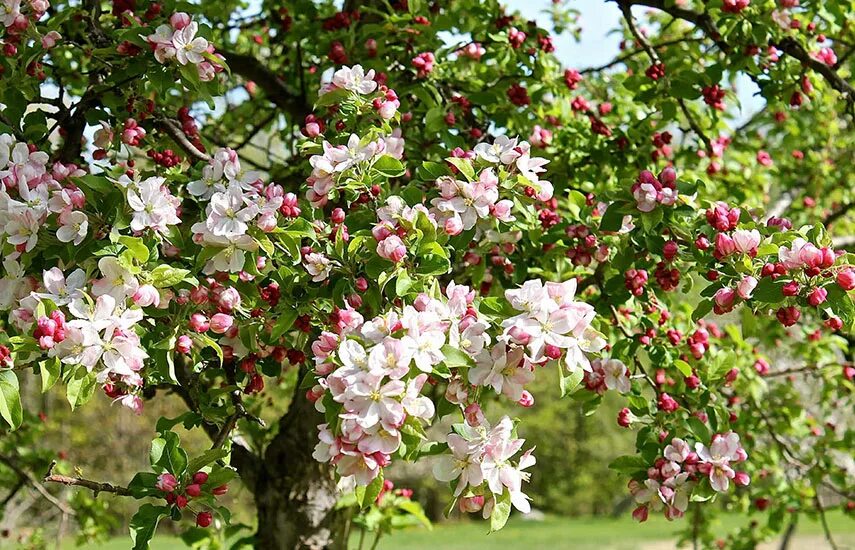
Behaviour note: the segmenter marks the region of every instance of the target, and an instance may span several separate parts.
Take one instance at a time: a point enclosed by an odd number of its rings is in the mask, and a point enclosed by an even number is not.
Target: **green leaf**
[[[411,500],[404,500],[397,505],[397,507],[413,516],[425,527],[429,530],[433,530],[433,526],[431,522],[425,514],[421,506],[418,502]]]
[[[577,368],[568,375],[565,376],[562,368],[559,368],[559,385],[562,398],[563,397],[574,394],[579,387],[584,376],[584,372],[581,368]]]
[[[780,279],[774,280],[770,277],[763,277],[759,282],[752,295],[753,300],[769,303],[778,303],[783,301],[785,297],[783,293],[782,289],[786,281]]]
[[[79,367],[76,371],[71,379],[67,382],[67,399],[72,409],[73,410],[89,401],[93,395],[97,384],[96,377],[93,373],[88,372],[85,367]]]
[[[186,452],[180,448],[180,440],[177,434],[170,431],[161,433],[161,437],[155,438],[152,442],[150,453],[150,462],[152,467],[155,471],[168,472],[178,477],[184,474],[188,462]]]
[[[128,485],[128,488],[134,498],[141,499],[149,496],[162,495],[162,493],[155,486],[157,482],[158,474],[151,472],[140,472],[136,474]]]
[[[348,89],[340,88],[326,93],[319,97],[315,104],[320,107],[328,106],[340,103],[351,96],[351,93]]]
[[[380,172],[383,176],[391,178],[398,177],[404,174],[406,170],[402,162],[389,155],[383,155],[373,164],[373,168]]]
[[[220,448],[218,449],[211,449],[198,456],[191,460],[187,466],[187,471],[190,475],[194,474],[204,467],[212,463],[225,457],[229,453],[224,449]]]
[[[163,506],[156,506],[147,503],[142,505],[134,516],[132,517],[129,525],[131,538],[134,544],[133,550],[144,550],[149,548],[149,543],[156,531],[158,523],[161,517],[168,515],[169,509]]]
[[[622,226],[622,222],[625,214],[619,207],[619,203],[612,203],[607,209],[600,222],[600,231],[615,232],[620,230]]]
[[[444,345],[441,350],[445,358],[443,362],[448,368],[467,368],[473,366],[473,361],[466,353],[455,347],[448,345]]]
[[[692,374],[692,369],[690,365],[686,362],[680,359],[676,359],[674,362],[674,366],[686,377],[690,377]]]
[[[148,261],[150,253],[148,248],[140,238],[125,236],[118,237],[118,242],[122,244],[130,251],[133,258],[137,260],[141,265]]]
[[[624,474],[634,474],[641,471],[646,471],[648,467],[648,462],[642,457],[638,455],[629,455],[619,457],[612,461],[608,466],[608,468]]]
[[[0,373],[0,415],[10,426],[14,430],[18,428],[22,424],[23,418],[23,412],[20,398],[18,378],[12,370],[2,370]]]
[[[223,361],[223,353],[222,349],[218,343],[213,339],[207,335],[200,333],[192,334],[192,338],[196,340],[203,347],[210,347],[214,350],[220,361],[221,365]]]
[[[496,502],[490,518],[490,533],[501,530],[506,524],[511,512],[511,507],[510,492],[506,489],[501,496],[496,499]]]
[[[298,316],[298,312],[295,308],[291,308],[280,313],[276,322],[271,331],[271,342],[275,342],[277,340],[292,327]]]
[[[46,392],[55,385],[61,374],[61,364],[58,357],[55,357],[39,363],[42,386],[42,393]]]
[[[378,474],[365,489],[362,500],[360,504],[362,508],[372,505],[376,500],[382,490],[384,483],[384,476],[383,469],[380,469]]]
[[[698,440],[706,444],[706,443],[710,441],[711,434],[709,429],[704,422],[702,422],[699,418],[692,416],[688,419],[688,423],[693,433],[694,433]]]
[[[446,160],[457,168],[463,175],[467,177],[469,181],[475,181],[475,174],[474,169],[471,162],[467,159],[454,157],[446,159]]]
[[[398,274],[395,286],[395,292],[397,297],[405,296],[409,290],[412,286],[413,282],[408,273],[406,269],[402,269]]]
[[[692,314],[692,320],[696,322],[704,317],[712,310],[713,306],[712,300],[706,299],[700,302]]]
[[[182,281],[190,272],[189,270],[178,268],[174,268],[167,265],[160,265],[153,269],[150,274],[152,283],[156,288],[165,288],[173,286]]]

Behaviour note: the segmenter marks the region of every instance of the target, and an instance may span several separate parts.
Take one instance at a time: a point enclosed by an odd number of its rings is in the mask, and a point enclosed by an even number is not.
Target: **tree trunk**
[[[255,547],[262,550],[323,549],[346,549],[345,510],[335,510],[337,497],[332,469],[326,464],[320,464],[311,456],[317,439],[317,425],[323,422],[323,418],[303,395],[298,387],[288,412],[280,422],[280,431],[268,447],[255,487],[255,496],[258,518],[258,530]]]

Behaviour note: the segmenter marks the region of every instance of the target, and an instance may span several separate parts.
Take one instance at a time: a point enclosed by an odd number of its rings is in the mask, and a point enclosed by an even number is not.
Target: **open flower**
[[[208,47],[208,42],[203,38],[195,36],[198,30],[198,23],[192,22],[182,29],[175,31],[172,37],[172,44],[175,49],[175,57],[182,66],[188,63],[198,64],[205,60],[203,53],[205,53]]]

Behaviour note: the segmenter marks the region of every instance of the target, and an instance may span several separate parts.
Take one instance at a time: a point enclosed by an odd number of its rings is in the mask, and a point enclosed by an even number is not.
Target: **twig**
[[[660,58],[648,41],[636,28],[631,10],[632,3],[627,0],[619,0],[618,3],[631,34],[640,45],[654,64],[661,63]],[[710,140],[694,119],[682,98],[675,98],[688,122],[689,126],[704,144],[707,151],[711,153],[712,149]]]
[[[589,74],[603,71],[630,59],[641,53],[645,53],[643,47],[623,54],[617,57],[608,63],[594,67],[589,67],[579,70],[579,74]],[[664,41],[650,46],[655,50],[665,47],[682,43],[698,42],[702,39],[684,36],[680,38]]]
[[[817,511],[818,511],[821,523],[826,539],[833,550],[838,550],[838,547],[834,540],[826,518],[825,510],[822,504],[818,492],[814,498]]]
[[[627,338],[632,339],[634,335],[627,329],[623,326],[618,316],[618,313],[614,305],[609,305],[612,312],[614,320],[617,326],[621,331]]]
[[[128,488],[121,486],[116,486],[109,483],[98,482],[78,477],[74,477],[57,474],[53,474],[52,471],[56,463],[52,462],[43,481],[46,482],[60,483],[69,486],[77,486],[86,488],[92,490],[96,497],[101,492],[108,492],[123,496],[131,496],[131,492]]]
[[[27,482],[26,478],[19,476],[17,483],[13,486],[7,495],[1,503],[0,501],[0,510],[4,509],[5,507],[14,497]]]
[[[171,119],[165,118],[158,118],[156,122],[187,154],[197,160],[207,162],[211,160],[210,155],[198,149],[195,145],[190,142],[184,133]]]
[[[855,201],[846,203],[833,210],[823,220],[823,225],[828,226],[834,222],[848,213],[848,211],[855,207]]]
[[[727,53],[734,49],[731,45],[724,41],[712,17],[707,12],[697,12],[677,6],[667,0],[616,0],[623,10],[625,5],[627,10],[632,5],[645,6],[661,10],[675,18],[681,19],[691,23],[702,29],[707,36],[717,45],[722,52]],[[836,90],[844,96],[850,111],[855,110],[855,89],[831,67],[811,57],[807,50],[793,38],[787,37],[777,44],[777,48],[818,73]]]
[[[19,467],[12,458],[0,455],[0,461],[7,465],[11,469],[20,477],[26,480],[32,486],[48,501],[64,514],[73,516],[77,513],[65,503],[59,500],[55,497],[30,473]]]

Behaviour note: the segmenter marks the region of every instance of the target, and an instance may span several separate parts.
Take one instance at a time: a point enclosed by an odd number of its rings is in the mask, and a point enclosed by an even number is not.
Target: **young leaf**
[[[2,370],[0,373],[0,415],[10,426],[14,430],[18,428],[22,424],[23,418],[23,414],[19,391],[19,385],[17,377],[13,371],[9,370]]]

